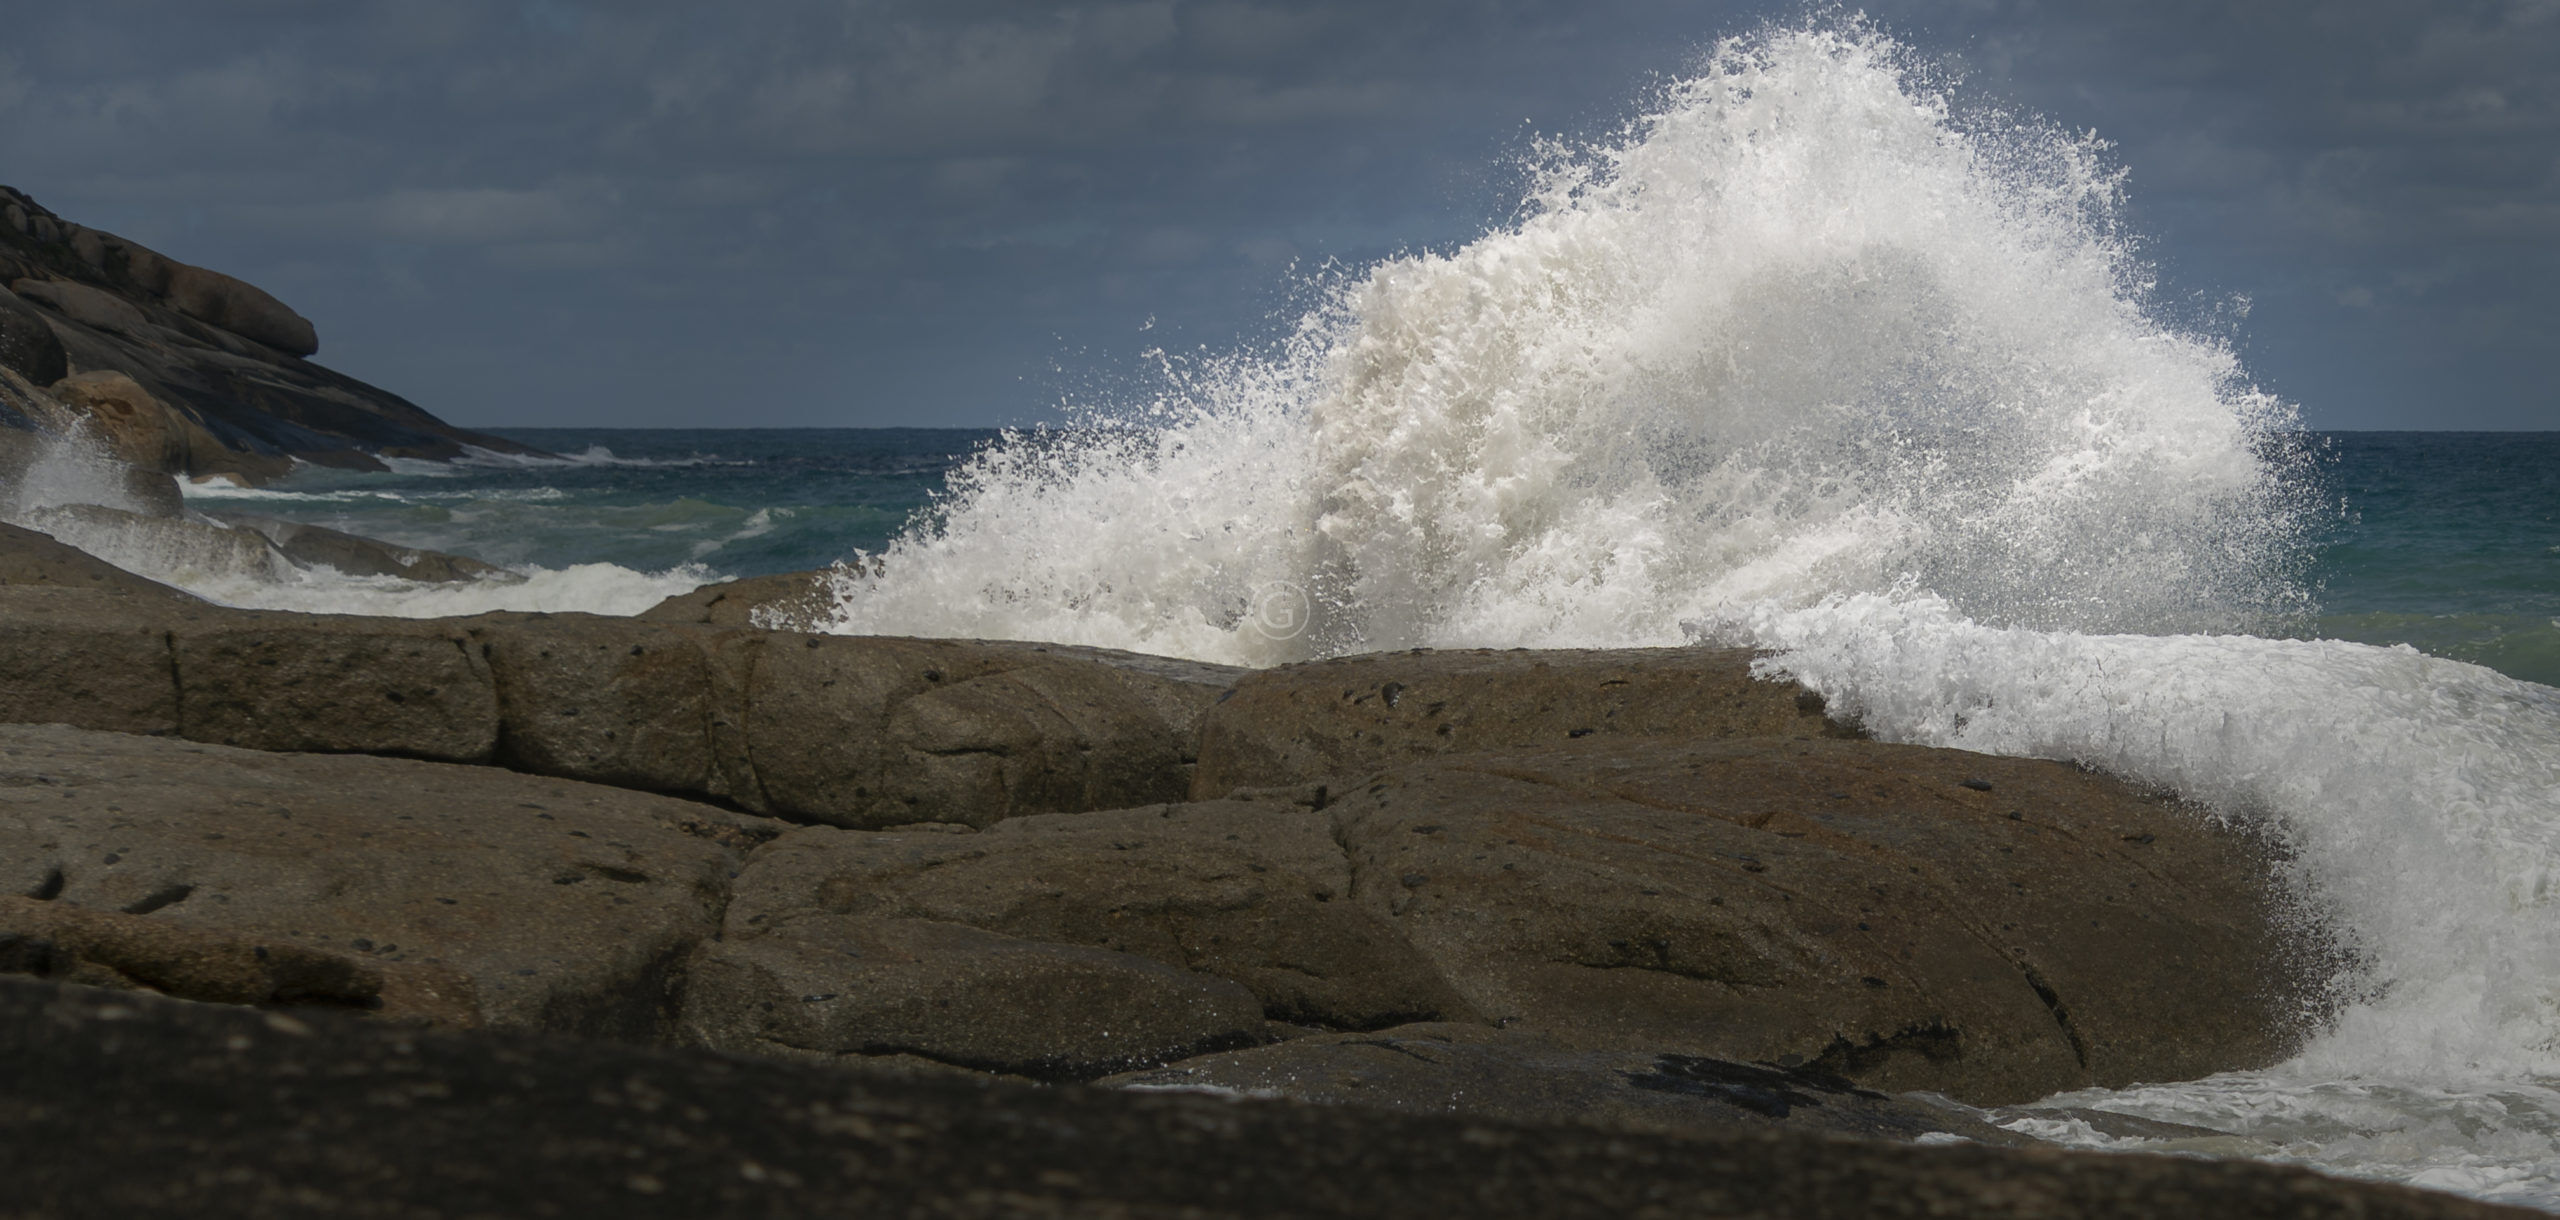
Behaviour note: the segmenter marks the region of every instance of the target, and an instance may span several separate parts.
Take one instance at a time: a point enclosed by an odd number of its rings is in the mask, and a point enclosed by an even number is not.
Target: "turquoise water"
[[[693,566],[712,580],[821,567],[858,549],[877,549],[930,501],[955,461],[999,434],[983,429],[491,429],[498,434],[564,456],[560,461],[485,460],[454,463],[397,462],[391,473],[363,473],[308,467],[269,488],[190,488],[190,505],[207,513],[259,513],[517,567],[606,563],[651,574]]]
[[[2545,685],[2560,685],[2560,433],[2361,432],[2328,434],[2320,479],[2342,506],[2340,517],[2314,553],[2313,576],[2322,610],[2314,632],[2319,636],[2380,644],[2408,644],[2431,654],[2469,661]]]
[[[933,502],[952,466],[999,434],[986,429],[500,429],[500,434],[568,457],[559,462],[407,463],[387,475],[309,469],[273,487],[243,491],[201,488],[192,500],[201,510],[263,513],[514,566],[557,568],[599,562],[650,573],[697,567],[705,580],[816,568],[859,551],[876,551]],[[2337,509],[2311,550],[2308,572],[2321,611],[2305,634],[2376,644],[2402,644],[2549,685],[2560,685],[2560,433],[2359,432],[2322,434],[2310,476]]]

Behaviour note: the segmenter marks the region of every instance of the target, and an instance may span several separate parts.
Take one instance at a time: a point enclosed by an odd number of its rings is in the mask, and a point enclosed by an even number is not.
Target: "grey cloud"
[[[85,0],[18,21],[0,55],[0,177],[75,217],[261,282],[319,320],[325,356],[468,423],[684,420],[735,374],[710,352],[772,361],[760,422],[983,422],[1038,412],[1059,393],[1059,365],[1113,366],[1151,314],[1150,342],[1222,343],[1266,325],[1292,289],[1283,268],[1461,241],[1508,210],[1525,131],[1601,132],[1623,120],[1650,80],[1789,4],[1676,0],[1301,0],[776,0],[724,8],[674,0],[207,0]],[[2135,219],[2178,290],[2257,301],[2245,335],[2259,376],[2339,423],[2383,419],[2461,349],[2483,385],[2526,386],[2560,371],[2528,338],[2560,327],[2554,240],[2560,197],[2560,0],[2070,3],[2053,0],[1875,0],[1887,25],[1969,67],[1972,92],[2107,135],[2130,170]],[[2547,397],[2501,418],[2551,420]]]

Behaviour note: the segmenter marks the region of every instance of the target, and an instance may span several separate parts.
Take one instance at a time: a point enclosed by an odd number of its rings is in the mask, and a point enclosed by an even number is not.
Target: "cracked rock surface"
[[[651,1040],[667,1033],[685,955],[716,931],[739,848],[768,833],[757,819],[667,798],[480,768],[376,758],[279,754],[54,726],[0,725],[0,893],[21,896],[0,911],[0,935],[17,970],[219,1001],[338,1006],[416,1019]]]
[[[1813,1067],[1880,1089],[1933,1089],[1973,1102],[2024,1100],[2068,1088],[2196,1077],[2279,1059],[2297,1038],[2312,965],[2271,886],[2263,847],[2192,812],[2065,764],[1861,741],[1748,739],[1675,744],[1603,739],[1546,750],[1435,759],[1392,768],[1328,806],[1354,866],[1356,901],[1393,921],[1487,1019],[1585,1049],[1645,1049]]]

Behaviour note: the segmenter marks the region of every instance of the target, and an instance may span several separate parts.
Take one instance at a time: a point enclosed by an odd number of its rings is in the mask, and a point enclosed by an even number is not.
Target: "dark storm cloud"
[[[2134,200],[2174,281],[2254,299],[2243,349],[2272,387],[2304,401],[2313,420],[2339,426],[2560,428],[2560,343],[2560,39],[2560,0],[2430,4],[2360,1],[2070,6],[2008,0],[1928,23],[1967,51],[1986,87],[2112,137],[2133,173]]]
[[[1123,364],[1147,341],[1227,343],[1281,305],[1291,260],[1352,259],[1462,240],[1509,208],[1512,158],[1532,130],[1601,131],[1625,117],[1653,74],[1678,70],[1715,37],[1750,29],[1764,7],[1632,0],[1598,3],[897,2],[625,3],[92,2],[16,19],[0,58],[0,177],[72,217],[261,282],[320,322],[325,359],[464,422],[971,423],[1025,417]],[[2554,126],[2560,0],[2455,7],[2353,3],[2082,5],[1986,0],[1879,9],[1886,24],[1969,64],[1977,90],[2117,139],[2154,252],[2183,290],[2256,300],[2246,352],[2270,387],[2306,401],[2316,422],[2431,424],[2411,396],[2453,384],[2484,421],[2552,426],[2553,249],[2560,246],[2560,136]]]

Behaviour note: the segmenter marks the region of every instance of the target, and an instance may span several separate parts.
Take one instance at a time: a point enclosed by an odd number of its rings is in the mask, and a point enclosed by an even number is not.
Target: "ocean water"
[[[2260,1071],[2070,1095],[1994,1117],[2062,1144],[2268,1157],[2560,1210],[2560,559],[2560,437],[2305,433],[2291,404],[2253,384],[2226,335],[2169,309],[2121,214],[2127,182],[2095,139],[1963,101],[1891,38],[1851,21],[1733,39],[1609,139],[1538,149],[1520,211],[1462,246],[1331,271],[1303,286],[1319,305],[1273,342],[1166,363],[1162,379],[1076,415],[1073,427],[1021,433],[509,433],[573,458],[406,467],[385,476],[308,471],[269,489],[194,488],[198,513],[266,512],[510,564],[522,578],[443,589],[230,562],[160,538],[74,538],[235,603],[428,614],[505,605],[628,612],[702,580],[851,560],[834,571],[834,630],[1066,640],[1250,665],[1407,646],[1750,645],[1889,739],[2084,762],[2186,793],[2204,815],[2258,824],[2292,848],[2285,883],[2341,943],[2330,1013],[2291,1061]],[[2065,1112],[2074,1106],[2168,1119],[2219,1133],[2179,1142],[2108,1137]],[[22,488],[7,516],[38,521],[81,480],[72,457]]]

